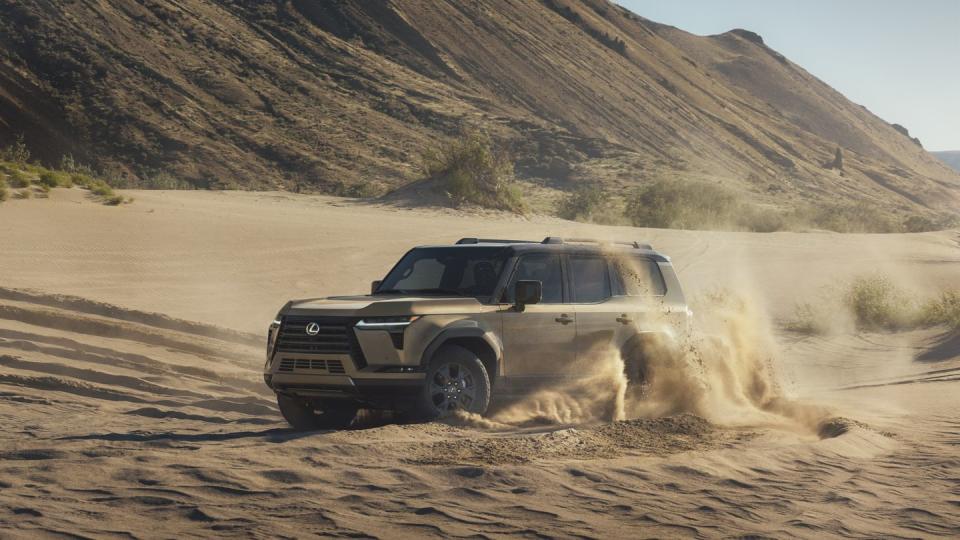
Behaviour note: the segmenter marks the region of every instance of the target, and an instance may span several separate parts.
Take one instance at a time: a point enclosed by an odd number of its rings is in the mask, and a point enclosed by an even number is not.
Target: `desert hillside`
[[[818,201],[860,201],[904,213],[956,211],[960,177],[928,153],[899,126],[894,127],[846,98],[763,43],[762,37],[742,29],[704,38],[652,22],[604,0],[441,1],[419,0],[316,2],[259,2],[218,0],[69,2],[2,0],[0,4],[0,145],[23,133],[35,156],[55,165],[67,153],[128,185],[265,188],[365,195],[384,192],[417,178],[414,166],[423,150],[456,133],[465,124],[482,126],[513,147],[520,177],[544,194],[594,182],[618,190],[659,178],[703,179],[724,184],[748,199],[783,207]],[[831,168],[838,147],[843,153],[843,169]]]

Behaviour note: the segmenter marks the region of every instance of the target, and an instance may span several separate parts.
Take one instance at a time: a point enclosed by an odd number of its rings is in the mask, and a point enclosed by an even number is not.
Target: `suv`
[[[654,319],[685,328],[691,315],[670,260],[646,244],[549,237],[540,242],[465,238],[452,245],[417,247],[407,252],[382,281],[374,281],[369,295],[292,300],[283,307],[269,329],[264,380],[277,395],[280,412],[297,429],[339,428],[349,426],[360,408],[392,410],[429,420],[458,409],[484,415],[492,398],[515,396],[557,379],[585,374],[584,370],[569,369],[599,346],[613,346],[623,357],[629,382],[642,382],[644,369],[642,354],[644,338],[664,327],[650,323]]]

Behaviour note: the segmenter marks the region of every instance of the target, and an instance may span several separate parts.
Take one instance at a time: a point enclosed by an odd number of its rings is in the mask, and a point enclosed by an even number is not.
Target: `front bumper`
[[[343,400],[353,401],[375,408],[401,408],[416,396],[422,390],[425,378],[423,373],[413,373],[363,374],[363,376],[337,375],[306,375],[295,373],[267,373],[263,376],[268,386],[277,393],[301,398]]]

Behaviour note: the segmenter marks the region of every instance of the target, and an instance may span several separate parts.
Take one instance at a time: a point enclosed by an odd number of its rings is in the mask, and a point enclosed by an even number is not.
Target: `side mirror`
[[[371,282],[371,294],[375,294],[381,283],[381,280],[376,280]]]
[[[542,282],[533,280],[520,280],[516,282],[514,292],[515,303],[517,311],[524,311],[526,305],[539,304],[542,298]]]

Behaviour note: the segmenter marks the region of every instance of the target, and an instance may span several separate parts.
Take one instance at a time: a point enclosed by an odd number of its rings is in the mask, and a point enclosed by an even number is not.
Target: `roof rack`
[[[652,244],[635,241],[630,242],[624,241],[614,241],[585,238],[573,238],[551,237],[547,237],[540,243],[547,244],[557,244],[580,243],[591,243],[601,245],[623,245],[632,247],[636,249],[654,250]]]
[[[528,240],[519,240],[497,239],[471,238],[462,238],[455,243],[458,245],[470,244],[489,243],[507,244],[520,243],[536,243]]]

